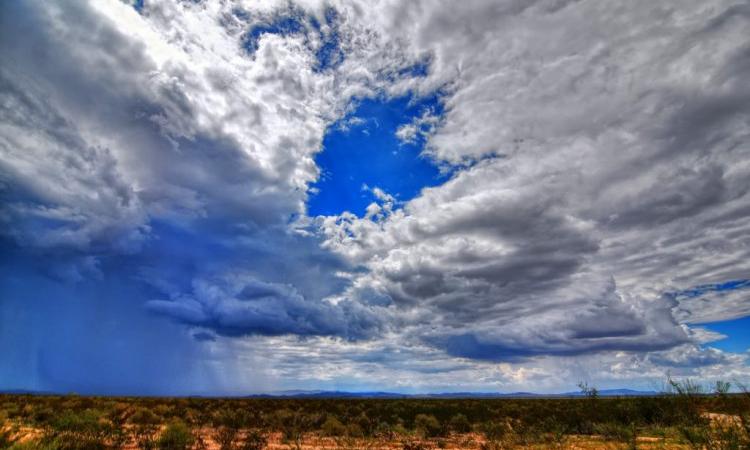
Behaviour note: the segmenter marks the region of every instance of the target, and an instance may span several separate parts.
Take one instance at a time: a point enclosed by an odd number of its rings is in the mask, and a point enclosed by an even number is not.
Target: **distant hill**
[[[584,395],[580,392],[569,392],[553,394],[543,394],[528,392],[501,393],[495,392],[456,392],[409,394],[377,391],[371,392],[358,392],[314,390],[309,391],[301,390],[291,390],[259,394],[248,395],[249,398],[443,398],[447,399],[470,398],[547,398],[570,397],[580,397]],[[650,396],[660,395],[655,391],[641,391],[629,389],[605,389],[597,392],[600,397]]]
[[[203,397],[207,398],[216,397],[270,398],[376,398],[393,399],[420,398],[451,399],[472,398],[480,399],[505,398],[548,398],[581,397],[582,393],[577,391],[553,394],[543,394],[528,392],[501,393],[497,392],[452,392],[409,394],[379,391],[351,392],[345,391],[306,390],[287,390],[274,392],[232,396],[203,394],[199,395],[189,395],[185,397]],[[661,394],[655,391],[641,391],[629,389],[604,389],[597,392],[600,397],[618,397],[653,396]],[[31,395],[63,395],[65,394],[46,391],[37,391],[17,389],[13,390],[0,390],[0,394]],[[104,396],[108,394],[98,394]]]
[[[268,393],[254,394],[245,396],[249,398],[407,398],[411,395],[397,393],[385,392],[357,392],[335,391],[321,391],[313,390],[309,391],[301,390],[291,390],[287,391],[281,391]]]
[[[61,395],[52,391],[40,391],[21,389],[10,389],[6,390],[0,390],[0,394],[15,395]]]
[[[602,397],[611,397],[634,396],[651,396],[660,395],[661,393],[654,391],[641,391],[629,389],[605,389],[598,391],[598,395]],[[569,392],[561,394],[562,396],[573,397],[583,396],[584,394],[579,391],[574,392]]]

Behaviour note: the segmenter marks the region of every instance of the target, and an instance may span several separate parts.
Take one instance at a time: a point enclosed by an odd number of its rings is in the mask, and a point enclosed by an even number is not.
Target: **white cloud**
[[[397,138],[404,144],[412,144],[416,143],[418,137],[426,138],[430,136],[434,133],[439,122],[439,117],[433,114],[432,111],[425,110],[422,115],[414,118],[410,123],[400,126],[396,131]]]
[[[597,350],[653,351],[700,339],[677,323],[744,317],[743,292],[675,302],[662,294],[704,283],[748,278],[748,131],[747,86],[740,83],[750,67],[738,62],[746,52],[741,34],[748,24],[746,9],[721,3],[690,2],[674,7],[646,2],[623,5],[604,2],[472,2],[455,8],[440,3],[399,5],[376,21],[392,37],[409,44],[408,55],[430,54],[432,65],[422,88],[448,85],[444,118],[428,138],[427,150],[432,157],[460,168],[449,182],[427,190],[382,222],[345,216],[323,220],[328,247],[371,269],[357,280],[355,287],[381,293],[410,314],[401,315],[417,335],[459,354],[501,359],[543,354],[573,354]],[[414,140],[418,126],[409,123],[399,130],[401,140]]]
[[[511,389],[532,381],[551,389],[563,379],[590,373],[607,380],[645,379],[669,368],[709,377],[727,369],[743,374],[744,357],[702,347],[718,336],[688,324],[747,316],[745,292],[713,293],[675,300],[667,294],[703,284],[747,278],[750,271],[750,167],[747,46],[748,8],[723,2],[470,1],[466,2],[295,2],[186,2],[149,1],[140,15],[125,3],[7,4],[0,18],[0,56],[11,63],[0,72],[0,222],[7,237],[63,279],[106,278],[108,257],[131,257],[140,282],[159,293],[149,307],[185,323],[223,335],[292,334],[315,336],[302,346],[277,335],[263,342],[285,342],[285,377],[299,376],[314,354],[322,358],[312,380],[329,380],[332,366],[363,384],[359,371],[374,369],[374,379],[408,387],[418,373],[432,373],[423,386],[447,386],[472,373],[485,386]],[[443,115],[428,110],[395,132],[404,144],[426,140],[424,153],[453,176],[404,204],[377,187],[364,219],[351,214],[313,219],[303,215],[310,184],[320,175],[314,161],[328,127],[352,111],[352,99],[409,93],[441,96]],[[242,48],[255,24],[267,26],[283,14],[293,14],[300,27],[295,33],[259,33],[250,50]],[[335,26],[341,56],[332,67],[322,67],[316,56]],[[261,283],[277,292],[256,305],[237,298],[244,287]],[[337,10],[337,24],[327,24],[326,6]],[[319,336],[373,339],[354,343]],[[366,118],[350,118],[345,125],[353,127]],[[387,343],[383,353],[370,348]]]

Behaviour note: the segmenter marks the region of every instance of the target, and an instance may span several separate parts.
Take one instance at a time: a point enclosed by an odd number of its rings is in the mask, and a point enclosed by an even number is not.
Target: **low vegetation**
[[[165,449],[173,450],[194,449],[236,450],[337,448],[348,449],[409,449],[460,448],[490,450],[516,448],[617,448],[750,449],[750,394],[723,381],[710,388],[690,382],[669,380],[665,394],[648,397],[600,398],[595,388],[581,384],[582,397],[539,399],[310,399],[126,398],[76,396],[0,395],[0,449],[28,450]]]

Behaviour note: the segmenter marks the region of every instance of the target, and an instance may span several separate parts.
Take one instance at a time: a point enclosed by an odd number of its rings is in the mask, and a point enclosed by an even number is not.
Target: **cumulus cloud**
[[[355,285],[382,294],[404,309],[415,333],[459,356],[501,360],[543,354],[570,354],[608,350],[651,351],[675,347],[693,339],[680,323],[743,317],[743,292],[674,301],[667,293],[699,284],[746,278],[748,228],[742,218],[747,216],[747,108],[741,104],[750,92],[737,81],[748,75],[741,32],[749,25],[746,8],[727,4],[682,3],[677,7],[640,3],[623,6],[597,2],[473,2],[458,9],[439,4],[393,6],[394,13],[375,22],[410,45],[411,54],[430,53],[431,68],[421,87],[449,86],[441,124],[427,136],[426,153],[440,163],[463,167],[445,184],[427,190],[383,221],[343,215],[322,220],[330,248],[370,268]],[[416,136],[415,123],[400,128],[401,138],[408,141]],[[709,314],[705,304],[725,314]]]
[[[741,374],[745,357],[709,348],[719,336],[694,324],[748,316],[746,289],[693,289],[747,278],[750,271],[750,146],[750,68],[746,38],[750,15],[746,5],[723,2],[508,1],[426,2],[148,2],[138,11],[123,2],[91,1],[60,4],[6,3],[0,6],[0,83],[0,242],[6,266],[18,265],[17,275],[0,277],[4,290],[14,293],[14,308],[44,294],[17,296],[18,279],[50,278],[65,299],[87,285],[90,292],[104,292],[113,279],[133,285],[126,295],[113,296],[135,325],[168,318],[182,325],[194,348],[247,350],[245,344],[283,344],[282,356],[254,353],[260,361],[281,363],[280,374],[294,379],[314,357],[322,381],[339,367],[341,376],[362,382],[358,372],[365,369],[402,387],[426,373],[433,388],[475,375],[479,385],[510,388],[532,380],[550,388],[564,376],[581,379],[585,371],[612,380],[650,377],[667,368],[708,377],[725,367]],[[440,98],[437,105],[395,131],[401,143],[423,147],[422,154],[450,177],[404,203],[396,193],[368,187],[375,199],[363,216],[306,217],[306,202],[320,173],[315,161],[329,126],[357,127],[369,118],[346,118],[362,98],[388,98],[405,95]]]
[[[100,246],[113,247],[123,251],[135,251],[145,237],[148,230],[142,206],[132,187],[124,180],[117,161],[109,149],[86,141],[76,126],[47,101],[35,85],[20,86],[15,80],[17,74],[4,70],[0,75],[2,102],[0,117],[2,121],[2,136],[0,140],[2,183],[0,187],[4,200],[2,207],[3,234],[26,246],[44,249],[63,247],[84,252]]]

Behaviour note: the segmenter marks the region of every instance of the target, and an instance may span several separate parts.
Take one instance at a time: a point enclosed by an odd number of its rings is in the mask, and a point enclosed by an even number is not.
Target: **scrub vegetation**
[[[258,398],[152,398],[27,395],[0,395],[0,448],[19,450],[154,449],[204,449],[237,450],[338,448],[343,449],[462,449],[493,450],[517,448],[577,448],[582,449],[611,448],[750,449],[750,394],[744,389],[732,389],[732,384],[720,382],[710,388],[688,381],[670,381],[664,394],[648,397],[599,398],[596,388],[581,384],[582,396],[570,398],[486,399],[300,399]]]

